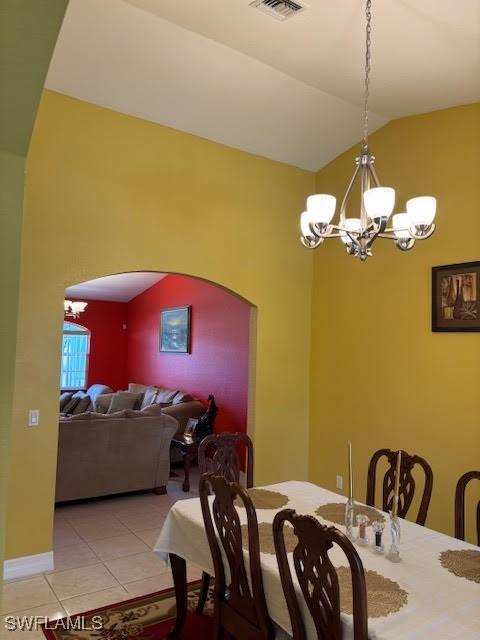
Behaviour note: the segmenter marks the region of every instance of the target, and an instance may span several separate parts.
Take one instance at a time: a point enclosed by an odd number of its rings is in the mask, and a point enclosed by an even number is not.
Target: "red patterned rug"
[[[50,640],[163,640],[174,624],[175,618],[175,596],[172,588],[163,591],[139,597],[60,620],[48,622],[42,629],[45,636]],[[189,584],[188,600],[189,604],[189,612],[183,635],[183,640],[209,640],[212,636],[212,604],[209,596],[205,608],[205,615],[198,615],[193,612],[198,601],[199,581]]]

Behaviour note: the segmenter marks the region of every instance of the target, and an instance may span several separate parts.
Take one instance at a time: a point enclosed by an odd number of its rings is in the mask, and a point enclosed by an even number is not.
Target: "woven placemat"
[[[367,591],[368,614],[370,618],[384,617],[396,612],[407,603],[408,595],[397,583],[371,570],[365,572]],[[337,573],[339,582],[341,609],[343,613],[352,614],[352,588],[350,567],[337,567]],[[275,551],[271,523],[262,522],[258,524],[260,548],[262,553],[274,555]],[[287,553],[292,553],[298,541],[291,526],[284,526],[284,533],[285,544]],[[248,530],[247,525],[242,525],[242,539],[243,547],[248,549]]]
[[[346,503],[328,503],[317,508],[316,515],[321,517],[325,520],[341,525],[345,525],[345,515]],[[383,514],[372,507],[364,505],[355,504],[354,509],[354,513],[355,517],[361,514],[367,516],[369,519],[369,527],[373,521],[379,522],[384,522],[385,518]]]
[[[260,552],[268,554],[275,555],[275,549],[274,545],[272,523],[260,522],[258,525],[259,534]],[[284,536],[286,549],[287,553],[291,553],[298,542],[298,539],[293,532],[293,527],[286,525],[284,527]],[[248,548],[248,529],[247,525],[242,525],[242,543],[244,548]]]
[[[253,504],[256,509],[278,509],[282,508],[288,504],[289,500],[288,496],[281,493],[263,489],[255,489],[248,489],[248,494],[252,500]],[[243,503],[239,497],[234,503],[238,507],[244,507]]]
[[[451,573],[458,577],[461,577],[480,584],[480,551],[472,550],[448,550],[441,553],[439,557],[441,565]]]
[[[368,617],[373,618],[384,617],[397,612],[408,602],[408,593],[400,587],[398,583],[389,579],[374,571],[368,569],[365,573],[367,592]],[[350,567],[336,567],[339,582],[340,592],[341,611],[348,614],[353,614],[352,584]]]

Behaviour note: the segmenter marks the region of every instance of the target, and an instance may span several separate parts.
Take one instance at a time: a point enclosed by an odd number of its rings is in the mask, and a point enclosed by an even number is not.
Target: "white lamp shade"
[[[360,231],[361,227],[361,222],[359,218],[346,218],[342,226],[349,231],[356,232]],[[351,240],[345,231],[340,231],[340,238],[344,244],[350,244]]]
[[[407,201],[406,206],[408,215],[412,224],[416,226],[419,225],[432,225],[436,212],[436,198],[429,196],[422,196],[413,198]]]
[[[411,221],[407,213],[400,213],[392,216],[392,221],[394,232],[396,237],[400,239],[407,239],[411,238],[411,234],[409,233],[409,229],[411,226]]]
[[[301,232],[304,237],[311,237],[313,236],[312,232],[310,228],[310,215],[308,211],[305,211],[301,214],[300,219],[300,226]]]
[[[71,307],[72,313],[76,314],[81,313],[84,311],[87,306],[88,303],[79,301],[75,301],[71,303]]]
[[[377,187],[365,191],[363,197],[366,211],[370,219],[373,219],[383,217],[389,217],[393,210],[395,203],[395,189],[388,187]]]
[[[336,205],[336,199],[334,196],[327,194],[316,194],[308,197],[307,200],[307,210],[311,217],[311,221],[315,223],[320,223],[329,224],[334,216]]]

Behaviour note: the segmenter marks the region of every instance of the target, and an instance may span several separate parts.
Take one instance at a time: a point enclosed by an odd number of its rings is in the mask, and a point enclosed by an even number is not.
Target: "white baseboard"
[[[4,561],[4,572],[3,579],[7,580],[25,577],[54,569],[53,551],[11,559]]]

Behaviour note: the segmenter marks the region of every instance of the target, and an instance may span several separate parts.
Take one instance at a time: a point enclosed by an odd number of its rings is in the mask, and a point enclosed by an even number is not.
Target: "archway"
[[[74,419],[85,412],[85,395],[91,396],[90,413],[111,411],[104,403],[111,400],[112,392],[120,392],[124,397],[129,390],[149,387],[163,389],[157,400],[168,401],[170,391],[175,405],[179,394],[202,401],[205,408],[208,396],[213,395],[220,410],[216,423],[216,431],[247,431],[253,436],[253,414],[251,400],[255,366],[255,308],[242,297],[210,281],[182,274],[169,274],[153,271],[143,271],[109,275],[67,287],[66,298],[82,309],[72,321],[88,331],[90,346],[88,359],[74,347],[71,357],[62,356],[60,378],[63,382],[81,378],[80,368],[85,367],[83,386],[79,389],[67,384],[61,384],[61,408],[67,406]],[[182,315],[185,310],[188,321],[186,345],[163,345],[163,326],[165,318]],[[191,403],[192,413],[188,414],[189,402],[183,402],[181,414],[170,407],[164,410],[179,420],[179,430],[185,429],[188,418],[197,419],[199,407]],[[62,500],[89,497],[88,492],[79,494],[60,491],[56,498]],[[63,461],[65,445],[61,430],[59,456]],[[68,400],[72,398],[79,398],[77,406],[72,406]],[[57,488],[64,482],[57,476]]]

